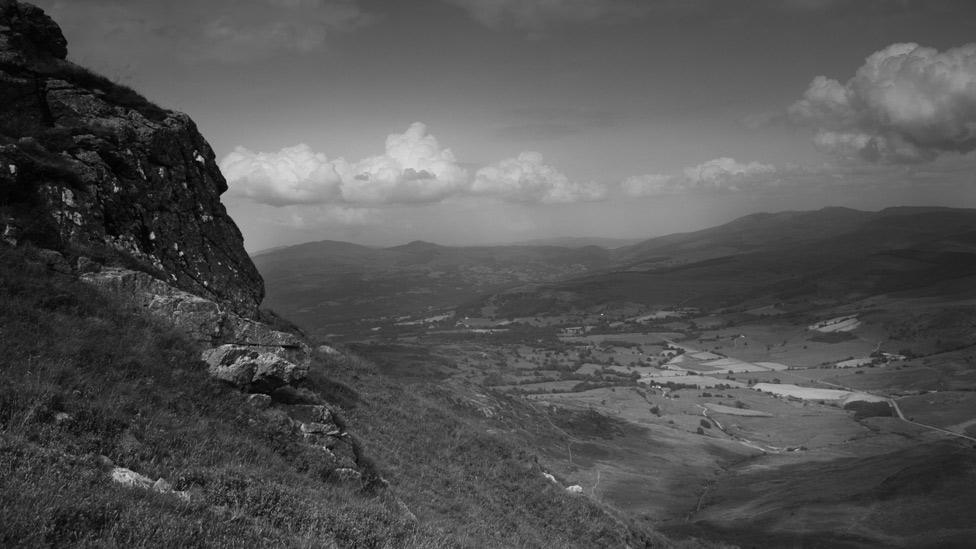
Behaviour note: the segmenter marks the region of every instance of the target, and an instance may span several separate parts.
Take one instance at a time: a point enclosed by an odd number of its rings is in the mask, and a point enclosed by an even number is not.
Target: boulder
[[[267,409],[272,403],[272,399],[269,395],[257,393],[248,395],[247,399],[247,403],[251,406],[255,408],[260,410]]]
[[[171,494],[186,502],[190,501],[190,496],[188,492],[174,490],[171,484],[162,478],[154,481],[150,478],[126,468],[118,467],[113,467],[110,472],[110,476],[113,481],[124,486],[149,490],[165,494]]]
[[[126,486],[147,489],[153,488],[154,482],[150,478],[135,472],[129,469],[120,467],[115,467],[111,472],[111,479],[115,482]]]
[[[332,423],[326,424],[322,423],[310,422],[308,423],[302,423],[300,426],[301,433],[304,435],[326,435],[330,436],[339,435],[341,431],[338,426]]]
[[[258,350],[253,347],[231,344],[225,344],[202,352],[202,357],[208,365],[208,370],[211,376],[245,389],[251,392],[268,393],[283,385],[299,381],[307,375],[307,366],[303,368],[285,359],[280,352],[273,350]]]

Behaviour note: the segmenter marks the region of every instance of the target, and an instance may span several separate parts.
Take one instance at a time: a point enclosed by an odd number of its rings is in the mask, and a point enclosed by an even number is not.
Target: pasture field
[[[835,531],[859,532],[875,538],[882,529],[872,516],[842,498],[877,485],[875,475],[847,490],[843,468],[887,459],[914,446],[946,440],[944,435],[891,417],[873,417],[855,421],[855,413],[842,407],[853,390],[895,397],[914,392],[976,387],[976,371],[966,350],[876,365],[859,364],[877,350],[896,354],[905,346],[901,340],[886,338],[885,311],[858,304],[831,312],[769,314],[721,313],[648,324],[647,332],[630,330],[596,313],[560,316],[561,323],[533,318],[532,324],[550,327],[536,339],[470,336],[448,345],[433,338],[426,343],[450,349],[458,377],[480,385],[491,376],[490,391],[546,411],[563,436],[544,440],[525,439],[544,448],[545,466],[565,485],[579,484],[587,496],[629,514],[685,528],[724,529],[716,539],[735,539],[737,524],[761,524],[766,532],[799,530],[816,539],[850,541],[830,536]],[[967,433],[976,432],[976,392],[956,398],[943,392],[901,398],[918,421]],[[808,329],[815,322],[857,315],[857,322],[837,321],[846,330],[821,332]],[[621,332],[560,336],[566,326],[582,326],[598,322],[599,330]],[[742,497],[745,481],[768,485],[771,495],[752,499]],[[795,498],[793,490],[813,490],[818,485],[808,471],[818,471],[826,485],[819,500],[812,491]],[[579,430],[579,417],[601,418],[591,429]],[[891,513],[877,511],[885,522],[905,511],[900,508]],[[698,388],[668,389],[667,382]],[[681,350],[676,357],[662,356],[675,347]],[[793,508],[794,501],[806,501],[804,509]],[[663,331],[667,325],[689,331]],[[637,373],[638,383],[626,377]]]
[[[936,426],[963,433],[976,422],[976,392],[944,391],[899,398],[897,402],[905,416],[923,424]]]
[[[859,336],[859,332],[854,332],[852,339],[834,342],[818,341],[811,339],[812,333],[803,326],[777,323],[752,323],[701,333],[696,341],[688,343],[703,350],[721,353],[748,362],[772,362],[779,363],[792,367],[811,367],[827,363],[833,363],[859,356],[866,356],[876,349],[877,341]]]

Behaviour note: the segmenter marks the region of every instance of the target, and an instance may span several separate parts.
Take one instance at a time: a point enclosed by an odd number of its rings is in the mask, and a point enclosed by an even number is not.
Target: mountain
[[[639,243],[643,239],[635,238],[629,238],[583,237],[556,237],[552,238],[547,238],[533,239],[521,242],[514,243],[510,245],[533,246],[553,246],[573,248],[591,246],[595,246],[608,249],[615,249]]]
[[[525,293],[507,293],[491,299],[492,306],[504,314],[532,314],[549,308],[588,307],[609,303],[675,304],[713,308],[756,302],[772,303],[815,299],[841,301],[882,293],[908,291],[939,293],[951,283],[976,275],[976,210],[947,208],[901,207],[871,213],[843,208],[828,208],[816,211],[750,215],[718,227],[652,239],[639,244],[614,250],[610,266],[582,277],[543,286]]]
[[[524,284],[554,280],[580,274],[604,265],[609,261],[610,251],[597,247],[566,248],[554,246],[519,246],[451,247],[419,241],[387,248],[374,248],[333,241],[322,241],[268,251],[255,256],[254,261],[267,283],[268,293],[265,304],[272,309],[282,311],[311,333],[322,335],[345,330],[361,319],[377,316],[390,317],[440,311],[457,306],[481,295]]]
[[[637,268],[644,264],[664,263],[671,264],[701,260],[766,249],[775,249],[814,241],[828,236],[842,234],[853,230],[871,216],[870,212],[864,212],[846,208],[832,207],[814,211],[759,213],[748,215],[723,225],[689,233],[680,233],[651,239],[615,250],[615,260],[618,265],[632,265]]]

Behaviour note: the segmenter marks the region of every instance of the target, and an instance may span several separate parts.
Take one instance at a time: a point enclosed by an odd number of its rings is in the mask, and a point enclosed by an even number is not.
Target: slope
[[[515,447],[469,425],[449,404],[406,392],[359,359],[317,356],[299,394],[309,402],[328,402],[353,419],[363,434],[362,453],[376,457],[374,489],[345,481],[323,468],[323,455],[291,437],[280,402],[255,407],[240,391],[209,378],[192,342],[125,303],[108,298],[71,277],[49,270],[32,249],[0,248],[0,364],[5,386],[0,398],[0,544],[5,545],[93,545],[219,547],[243,546],[440,547],[529,546],[548,547],[669,546],[659,534],[627,525],[584,498],[571,496],[544,479],[530,449]],[[164,479],[185,496],[122,486],[111,481],[106,463]],[[360,390],[328,378],[329,371],[363,383]],[[397,490],[417,513],[419,522],[398,503]]]

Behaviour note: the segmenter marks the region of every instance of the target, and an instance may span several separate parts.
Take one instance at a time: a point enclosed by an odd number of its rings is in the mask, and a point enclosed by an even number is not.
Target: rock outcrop
[[[212,150],[187,115],[159,108],[136,93],[67,61],[67,43],[58,26],[39,8],[11,0],[0,0],[0,238],[10,243],[26,241],[70,255],[124,257],[137,262],[178,288],[214,301],[244,317],[254,316],[263,297],[263,281],[243,248],[242,235],[219,201],[227,187]]]
[[[295,383],[303,379],[308,371],[311,349],[303,339],[293,334],[275,330],[262,323],[241,316],[214,301],[183,291],[146,273],[115,267],[107,267],[80,274],[82,280],[115,295],[127,299],[150,314],[172,325],[200,343],[203,348],[202,358],[207,363],[212,376],[251,392],[270,393],[282,385]]]
[[[298,336],[274,330],[257,321],[264,283],[243,247],[243,237],[219,200],[227,185],[216,164],[214,153],[187,115],[162,109],[131,90],[92,73],[66,60],[68,44],[57,25],[37,7],[11,0],[0,0],[0,238],[8,244],[30,243],[42,249],[39,256],[55,271],[76,275],[102,289],[128,299],[179,328],[200,343],[211,374],[249,391],[266,392],[303,379],[308,369],[310,348]]]

